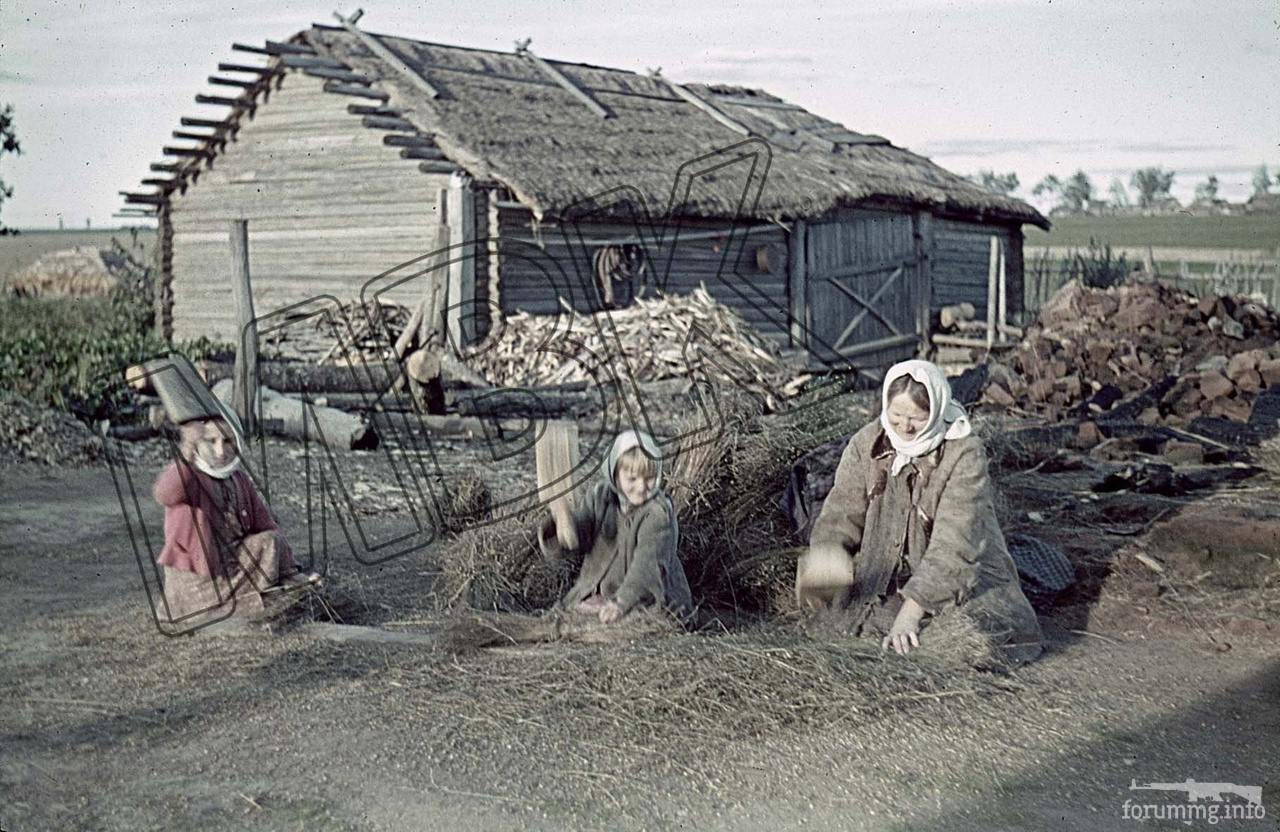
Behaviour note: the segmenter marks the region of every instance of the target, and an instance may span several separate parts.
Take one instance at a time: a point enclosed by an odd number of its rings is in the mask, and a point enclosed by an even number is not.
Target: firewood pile
[[[364,305],[352,300],[318,315],[275,327],[261,337],[259,347],[264,358],[301,360],[320,365],[347,366],[349,361],[358,366],[364,363],[377,363],[391,358],[391,346],[407,324],[411,314],[408,307],[387,301],[371,301]]]
[[[1201,298],[1159,283],[1128,284],[1107,289],[1090,289],[1072,281],[1048,301],[1017,347],[989,364],[980,403],[1057,419],[1063,416],[1096,417],[1123,409],[1139,423],[1184,427],[1198,417],[1213,417],[1243,423],[1250,420],[1258,394],[1280,383],[1280,322],[1272,309],[1243,297],[1217,296]]]
[[[797,394],[807,379],[784,364],[775,346],[753,330],[729,308],[716,302],[702,287],[687,295],[663,295],[649,299],[637,299],[631,307],[610,311],[608,319],[567,312],[557,317],[520,313],[508,315],[486,342],[466,352],[463,360],[497,387],[548,386],[582,381],[602,380],[625,359],[636,381],[647,382],[695,375],[760,395],[769,403]]]

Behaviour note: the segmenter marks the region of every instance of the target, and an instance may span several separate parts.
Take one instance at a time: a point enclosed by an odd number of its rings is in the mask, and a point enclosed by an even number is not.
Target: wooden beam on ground
[[[682,86],[664,78],[663,81],[668,84],[679,97],[706,113],[722,125],[744,136],[750,136],[751,132],[749,128],[728,116],[697,95]]]
[[[335,11],[334,16],[348,32],[354,35],[365,46],[378,57],[390,65],[408,82],[433,99],[438,98],[440,93],[422,74],[407,63],[377,37],[358,28],[356,23],[360,17],[359,13],[347,19]]]
[[[604,107],[558,69],[548,62],[535,54],[528,47],[528,40],[517,45],[516,54],[529,60],[545,74],[601,118],[609,118],[613,115]]]
[[[176,186],[177,181],[173,179],[151,178],[145,178],[141,180],[141,184],[153,186],[166,190],[171,189]]]
[[[421,647],[438,647],[442,638],[438,634],[390,631],[375,627],[362,625],[335,624],[326,622],[305,622],[297,627],[297,632],[301,635],[342,643],[416,646]]]
[[[388,93],[372,89],[370,87],[333,81],[327,81],[323,88],[325,92],[355,96],[386,101],[389,97]]]
[[[440,161],[423,161],[419,163],[418,167],[421,172],[428,173],[453,173],[462,170],[457,164],[449,161],[442,160]]]
[[[150,163],[149,168],[152,172],[173,173],[179,172],[183,167],[183,165],[176,163]]]

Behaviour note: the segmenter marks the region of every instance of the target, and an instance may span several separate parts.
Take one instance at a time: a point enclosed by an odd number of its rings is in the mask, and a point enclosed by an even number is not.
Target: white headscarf
[[[971,433],[972,427],[963,408],[952,401],[950,385],[941,369],[931,362],[920,360],[909,360],[893,365],[885,375],[882,390],[881,424],[896,453],[892,464],[891,475],[896,476],[906,464],[919,457],[932,452],[945,440],[963,438]],[[888,420],[889,388],[893,381],[904,375],[923,385],[928,393],[930,404],[929,420],[923,429],[911,440],[902,439],[892,428]]]
[[[244,447],[244,443],[238,420],[233,413],[224,409],[224,415],[207,417],[199,421],[203,423],[211,419],[222,418],[229,427],[232,434],[230,438],[235,447],[235,453],[231,460],[223,466],[215,467],[209,463],[197,452],[193,456],[192,462],[196,468],[213,478],[223,480],[228,478],[241,468],[240,450]]]

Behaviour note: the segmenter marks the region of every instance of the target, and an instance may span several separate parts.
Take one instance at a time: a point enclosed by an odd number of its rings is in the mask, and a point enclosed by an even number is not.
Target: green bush
[[[166,344],[152,333],[149,311],[125,290],[107,298],[34,298],[0,297],[0,389],[14,392],[30,401],[87,416],[102,414],[109,403],[104,395],[115,385],[114,371],[167,350]],[[178,347],[194,359],[230,348],[203,340]]]

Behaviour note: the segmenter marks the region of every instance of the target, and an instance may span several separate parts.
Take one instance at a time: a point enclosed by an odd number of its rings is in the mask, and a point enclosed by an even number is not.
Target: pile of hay
[[[35,297],[72,297],[107,296],[121,283],[109,267],[104,254],[111,255],[111,249],[101,250],[90,247],[76,247],[46,254],[9,278],[6,285],[9,291],[20,296]]]
[[[857,429],[870,415],[870,398],[864,394],[810,392],[785,413],[763,416],[759,399],[719,389],[703,398],[703,413],[681,426],[680,435],[688,435],[675,459],[668,465],[667,488],[676,504],[680,520],[680,555],[697,604],[752,617],[790,611],[797,544],[778,502],[795,460],[819,444]],[[549,608],[568,588],[579,564],[547,561],[537,548],[536,533],[546,511],[535,507],[520,516],[461,533],[441,553],[442,578],[438,599],[443,606],[524,612]],[[699,431],[709,420],[711,429]]]
[[[501,651],[443,661],[417,662],[396,678],[408,702],[422,702],[436,720],[456,709],[468,716],[457,721],[460,731],[468,726],[519,725],[526,743],[546,742],[561,749],[583,740],[616,750],[630,760],[648,758],[642,752],[659,744],[679,766],[685,751],[713,748],[735,741],[813,727],[826,731],[867,730],[888,714],[944,699],[965,698],[967,707],[999,709],[993,695],[1019,687],[1008,676],[977,672],[974,665],[978,645],[973,630],[922,638],[922,648],[905,657],[880,650],[879,645],[835,632],[806,632],[794,627],[765,625],[725,634],[659,635],[608,644],[560,645],[552,648]],[[451,747],[483,746],[486,737],[481,733]]]

